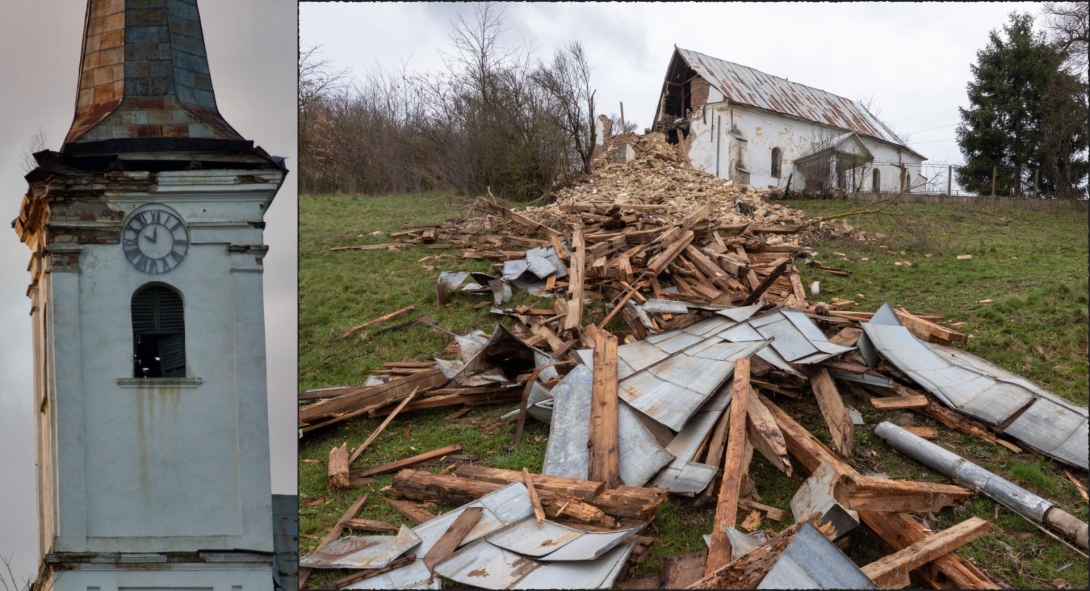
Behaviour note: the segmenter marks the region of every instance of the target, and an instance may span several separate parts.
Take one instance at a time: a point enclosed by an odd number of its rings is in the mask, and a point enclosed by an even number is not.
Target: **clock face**
[[[181,219],[165,209],[147,208],[132,216],[122,231],[122,243],[125,255],[133,266],[146,273],[156,274],[168,272],[181,264],[188,250],[189,240],[188,231]]]

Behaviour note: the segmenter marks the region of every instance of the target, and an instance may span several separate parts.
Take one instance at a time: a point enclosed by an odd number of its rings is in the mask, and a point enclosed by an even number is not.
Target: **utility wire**
[[[912,142],[914,145],[930,143],[941,142],[946,141],[955,140],[958,138],[954,137],[956,138],[948,138],[937,140],[932,140],[921,142]]]
[[[934,128],[927,129],[919,131],[908,132],[909,135],[918,133],[922,133],[935,130],[942,129],[957,125],[960,123],[953,123],[951,124],[945,125]]]

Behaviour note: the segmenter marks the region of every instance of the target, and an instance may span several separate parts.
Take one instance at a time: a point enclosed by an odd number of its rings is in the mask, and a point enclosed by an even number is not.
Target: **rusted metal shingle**
[[[88,0],[88,5],[75,118],[64,144],[135,138],[200,138],[238,141],[243,139],[219,114],[214,95],[196,0]]]

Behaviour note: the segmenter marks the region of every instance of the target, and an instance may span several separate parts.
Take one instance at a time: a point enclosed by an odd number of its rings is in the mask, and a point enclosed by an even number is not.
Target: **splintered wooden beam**
[[[397,470],[433,459],[445,456],[462,450],[461,444],[455,444],[426,452],[390,463],[360,472],[352,474],[353,477],[363,478]]]
[[[811,474],[824,462],[828,462],[838,474],[862,477],[858,473],[788,415],[765,397],[760,399],[773,415],[785,436],[790,454]],[[950,554],[937,559],[932,563],[919,568],[916,572],[931,588],[996,589],[1000,588],[963,556]],[[885,544],[896,551],[926,537],[928,533],[921,524],[906,513],[884,513],[860,509],[859,514],[863,522]]]
[[[936,512],[945,507],[954,505],[971,497],[974,492],[960,486],[947,484],[861,477],[842,476],[836,487],[835,495],[847,508],[855,510],[870,510],[884,512]]]
[[[907,587],[910,583],[908,573],[919,567],[951,552],[991,530],[993,526],[988,522],[978,517],[972,517],[967,520],[915,543],[905,548],[869,564],[861,569],[875,584],[880,589],[895,589]]]
[[[478,522],[484,510],[484,507],[470,507],[463,510],[455,520],[436,542],[423,558],[424,565],[432,573],[434,565],[448,556],[455,551],[467,535]]]
[[[392,508],[404,517],[417,524],[422,524],[432,519],[436,516],[416,503],[386,497],[385,500]]]
[[[586,252],[582,225],[577,227],[573,230],[571,263],[569,271],[569,284],[568,291],[570,299],[567,305],[567,314],[564,324],[564,330],[578,330],[582,325],[582,320],[584,289],[585,261]]]
[[[349,486],[349,466],[346,444],[341,444],[343,446],[333,447],[330,452],[328,462],[328,488],[333,489],[345,488]]]
[[[807,367],[807,371],[812,389],[817,400],[819,408],[829,427],[834,448],[845,458],[851,457],[853,438],[853,422],[831,377],[825,368],[811,365]]]
[[[535,519],[538,524],[542,524],[545,520],[545,515],[538,495],[530,474],[525,467],[522,469],[523,479],[523,484],[528,490]]]
[[[647,265],[649,273],[653,276],[659,275],[687,246],[693,242],[695,235],[691,230],[685,233],[662,252],[650,260]]]
[[[929,405],[929,401],[926,396],[918,395],[920,396],[900,396],[881,398],[872,398],[870,401],[874,408],[881,410],[897,410],[921,408],[925,408]]]
[[[503,207],[490,201],[482,196],[478,196],[473,204],[486,210],[519,223],[531,230],[544,232],[548,234],[559,234],[559,232],[549,227],[534,221],[509,209]]]
[[[747,417],[749,439],[755,449],[759,452],[776,468],[789,477],[792,473],[792,469],[785,440],[781,431],[772,415],[760,400],[759,396],[751,389],[748,400]]]
[[[740,305],[747,306],[757,302],[768,288],[772,286],[773,282],[781,276],[785,271],[790,263],[790,260],[785,260],[775,267],[769,274],[752,292]]]
[[[588,480],[603,482],[607,488],[615,488],[620,485],[619,464],[618,398],[617,385],[617,349],[618,345],[616,337],[607,331],[600,330],[595,333],[595,344],[593,354],[594,366],[588,444],[589,451],[588,466]]]
[[[768,573],[780,558],[787,546],[795,537],[805,522],[799,522],[778,533],[767,541],[711,573],[707,574],[700,580],[686,588],[690,589],[754,589]]]
[[[750,359],[746,357],[736,361],[734,372],[727,445],[724,463],[724,473],[717,503],[712,537],[709,546],[708,560],[704,570],[704,576],[708,577],[731,561],[731,548],[725,527],[734,527],[737,517],[738,499],[742,475],[745,469],[743,458],[746,446],[746,422],[749,391]]]

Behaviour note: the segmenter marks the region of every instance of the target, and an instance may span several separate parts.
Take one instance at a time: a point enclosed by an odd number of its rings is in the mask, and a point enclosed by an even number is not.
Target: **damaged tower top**
[[[268,157],[227,123],[217,108],[196,0],[88,0],[74,120],[61,149],[63,156],[77,157],[169,152],[258,154]]]

